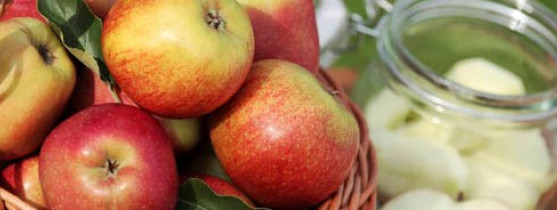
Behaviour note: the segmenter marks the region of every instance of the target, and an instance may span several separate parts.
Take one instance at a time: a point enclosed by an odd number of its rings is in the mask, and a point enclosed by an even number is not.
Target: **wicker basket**
[[[372,210],[376,210],[376,190],[377,164],[375,154],[369,137],[366,123],[362,114],[358,107],[350,100],[344,91],[337,82],[333,80],[329,74],[325,71],[321,70],[319,75],[316,75],[319,79],[331,88],[331,92],[335,94],[348,105],[356,117],[360,128],[360,145],[357,158],[349,175],[345,181],[333,195],[319,206],[318,209],[323,210],[334,210],[347,209],[354,210],[359,209]],[[0,188],[0,198],[4,201],[4,206],[0,205],[0,209],[5,206],[6,209],[13,210],[35,210],[35,208],[23,201],[15,195],[4,189]]]
[[[329,84],[332,91],[338,95],[340,99],[346,102],[356,117],[360,128],[360,145],[358,155],[349,176],[344,183],[331,198],[320,205],[319,210],[327,209],[331,210],[344,209],[356,209],[375,210],[377,201],[376,189],[377,173],[378,169],[374,150],[369,136],[366,122],[362,113],[356,104],[351,101],[337,82],[325,71],[321,70],[318,76],[322,81]]]

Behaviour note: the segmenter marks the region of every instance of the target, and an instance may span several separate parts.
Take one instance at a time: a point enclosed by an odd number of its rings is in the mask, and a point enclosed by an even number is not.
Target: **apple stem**
[[[225,21],[222,17],[218,12],[217,10],[211,9],[207,12],[206,20],[207,24],[219,31],[223,31],[225,28]]]
[[[39,45],[38,47],[37,45],[37,49],[42,58],[45,63],[45,64],[50,65],[52,64],[55,58],[47,47],[48,46],[43,45]]]
[[[117,170],[119,165],[117,161],[113,160],[107,159],[105,163],[105,164],[104,168],[107,169],[107,174],[108,176],[115,175],[115,174]]]

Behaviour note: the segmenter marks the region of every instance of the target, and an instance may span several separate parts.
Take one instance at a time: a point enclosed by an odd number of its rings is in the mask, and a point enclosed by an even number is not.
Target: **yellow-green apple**
[[[76,86],[69,101],[66,111],[66,115],[71,115],[87,107],[94,105],[119,102],[128,105],[137,106],[129,97],[126,93],[122,91],[116,86],[113,90],[95,74],[90,69],[81,69],[78,73]],[[169,136],[173,143],[175,153],[177,156],[181,156],[190,151],[201,138],[201,124],[200,120],[196,118],[188,119],[173,119],[154,116],[163,127]]]
[[[35,18],[44,22],[46,22],[44,18],[40,14],[37,9],[36,4],[36,0],[0,0],[0,21],[12,18],[19,17],[30,17]]]
[[[47,25],[33,18],[14,18],[0,23],[0,120],[0,159],[7,160],[25,156],[37,149],[53,126],[61,113],[75,85],[75,71],[74,66],[58,38]]]
[[[32,205],[36,208],[43,209],[47,209],[39,179],[39,159],[37,155],[33,155],[9,164],[2,170],[1,175],[0,184],[5,188],[19,197],[27,203]]]
[[[248,205],[253,207],[254,205],[248,197],[241,191],[236,187],[230,183],[217,177],[209,175],[193,174],[195,175],[186,175],[181,177],[181,181],[182,183],[186,181],[191,178],[197,178],[203,181],[213,190],[215,194],[223,196],[234,196],[238,198]]]
[[[174,209],[177,200],[178,176],[171,143],[163,129],[157,121],[145,111],[133,106],[118,104],[104,104],[90,107],[75,114],[58,125],[49,135],[41,148],[39,159],[39,176],[47,205],[53,209]]]
[[[227,101],[240,88],[248,73],[253,59],[254,43],[253,32],[248,15],[235,0],[164,0],[146,0],[136,1],[124,0],[116,2],[106,17],[102,33],[102,50],[108,68],[121,88],[141,107],[159,116],[175,118],[186,118],[197,117],[213,111]]]
[[[256,202],[266,206],[280,208],[300,208],[313,206],[326,198],[338,188],[347,176],[357,154],[359,135],[358,125],[352,113],[308,71],[302,67],[291,62],[279,60],[263,60],[255,63],[241,90],[226,104],[210,117],[210,135],[215,151],[225,170],[235,184]]]
[[[104,19],[104,18],[110,9],[116,1],[117,0],[84,0],[84,1],[94,14],[102,19]]]
[[[269,59],[271,58],[288,60],[298,64],[313,72],[317,72],[319,68],[319,41],[317,31],[317,24],[315,18],[315,10],[313,0],[237,0],[247,11],[251,19],[255,36],[255,60]]]

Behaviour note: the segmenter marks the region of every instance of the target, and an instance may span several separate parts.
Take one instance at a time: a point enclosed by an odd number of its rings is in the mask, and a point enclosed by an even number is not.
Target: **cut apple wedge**
[[[488,199],[475,199],[467,201],[455,203],[448,195],[436,190],[425,188],[409,191],[387,202],[381,210],[515,210],[517,209],[512,209],[507,205],[496,200]]]
[[[391,200],[387,203],[380,209],[384,210],[452,210],[454,205],[453,200],[447,195],[441,192],[434,190],[425,188],[423,189],[418,189],[411,191],[405,193]]]
[[[460,153],[464,155],[468,154],[472,154],[480,149],[484,147],[487,141],[485,136],[475,131],[468,129],[461,129],[455,128],[452,136],[450,140],[448,141],[450,145],[457,149]]]
[[[512,209],[507,205],[501,202],[495,200],[487,199],[473,199],[475,200],[471,200],[463,202],[457,203],[453,209],[451,210],[515,210],[513,209]]]
[[[384,196],[389,197],[393,197],[410,190],[421,188],[432,188],[447,193],[451,198],[456,198],[463,188],[467,181],[468,175],[468,170],[462,158],[455,149],[445,144],[439,142],[416,139],[399,134],[383,130],[375,130],[370,134],[374,142],[379,163],[378,191]]]
[[[470,181],[464,193],[465,199],[494,199],[502,202],[506,204],[514,210],[532,210],[537,203],[541,195],[535,186],[508,173],[495,167],[480,157],[475,155],[470,157],[466,158],[466,162],[469,167],[470,173]]]
[[[483,58],[468,58],[460,61],[454,64],[446,74],[446,78],[447,78],[468,88],[483,92],[499,95],[524,95],[526,92],[522,80],[511,72]]]
[[[365,115],[368,120],[368,125],[371,130],[378,128],[392,130],[402,124],[407,116],[411,110],[410,106],[409,101],[393,92],[392,90],[386,88],[380,92],[378,96],[374,98],[369,101],[365,110]]]
[[[528,129],[530,130],[492,132],[488,134],[490,139],[485,147],[478,151],[477,156],[483,160],[488,162],[500,169],[516,177],[526,181],[536,186],[539,191],[544,192],[549,188],[554,180],[550,178],[551,168],[551,158],[549,150],[539,129]]]
[[[401,125],[397,132],[401,133],[402,135],[409,136],[413,138],[419,138],[425,140],[429,140],[441,142],[445,143],[449,142],[455,131],[454,127],[442,122],[438,119],[433,117],[429,117],[427,118],[421,119]]]

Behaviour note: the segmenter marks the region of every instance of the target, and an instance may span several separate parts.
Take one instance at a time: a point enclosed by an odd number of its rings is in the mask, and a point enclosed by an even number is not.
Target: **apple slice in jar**
[[[506,204],[514,210],[530,210],[534,208],[538,201],[541,194],[534,185],[531,184],[524,180],[517,178],[511,174],[499,169],[482,158],[476,155],[465,158],[465,159],[470,171],[470,181],[464,193],[464,199],[493,199],[498,200]]]
[[[381,195],[390,198],[409,190],[421,188],[432,188],[447,193],[451,198],[456,198],[463,189],[468,179],[468,171],[464,161],[456,150],[446,144],[438,142],[419,139],[383,130],[376,130],[370,135],[374,143],[379,164],[378,181],[378,190]]]
[[[367,104],[365,108],[365,116],[368,121],[368,126],[370,130],[381,129],[393,130],[402,124],[410,113],[411,111],[410,103],[408,100],[389,89],[385,88],[374,98],[371,99]]]
[[[543,136],[540,129],[523,130],[495,131],[488,134],[490,138],[485,147],[478,151],[477,156],[483,160],[516,177],[526,181],[531,184],[535,185],[539,191],[544,192],[550,187],[554,180],[550,178],[551,168],[551,157],[549,149]]]
[[[396,131],[403,135],[408,136],[414,138],[419,138],[425,140],[430,140],[437,141],[443,143],[448,143],[454,134],[455,132],[455,128],[449,124],[440,120],[439,118],[433,117],[423,117],[415,121],[405,123]]]
[[[445,76],[449,79],[461,85],[474,90],[499,95],[524,95],[526,91],[522,80],[511,72],[483,58],[470,58],[461,60],[454,64]]]
[[[513,209],[512,209],[507,205],[503,203],[493,199],[474,199],[469,201],[461,202],[457,203],[453,209],[454,210],[515,210]]]
[[[454,203],[452,199],[447,195],[439,191],[431,189],[424,188],[422,189],[418,189],[407,192],[393,199],[388,202],[383,206],[382,210],[433,210],[449,210],[453,209]]]

